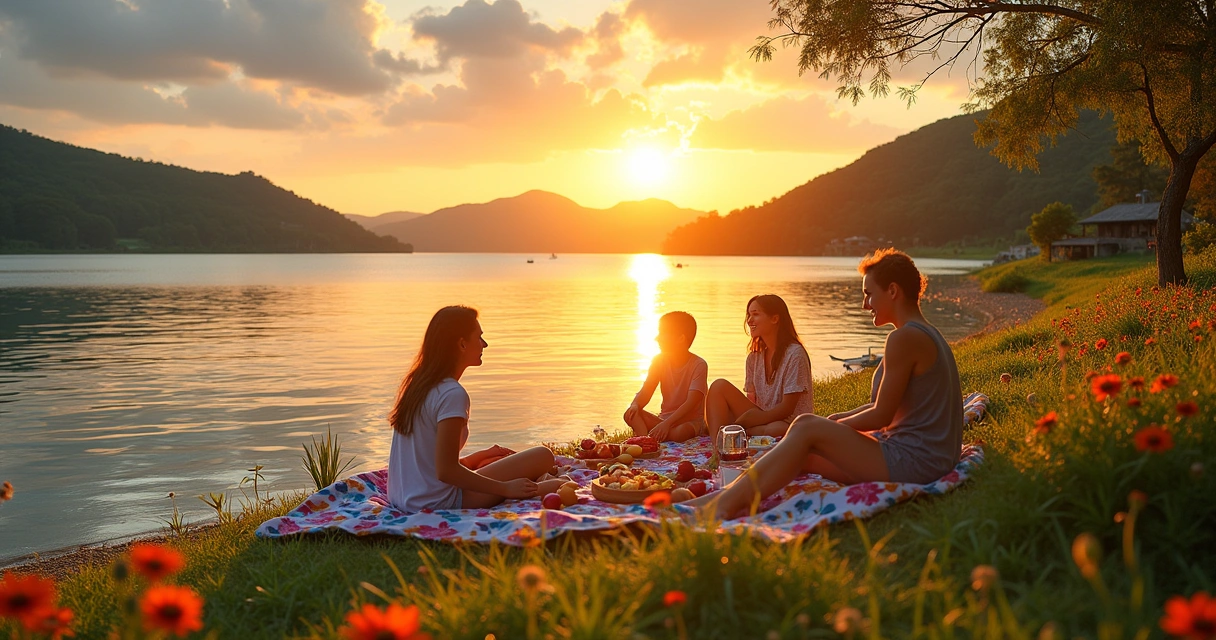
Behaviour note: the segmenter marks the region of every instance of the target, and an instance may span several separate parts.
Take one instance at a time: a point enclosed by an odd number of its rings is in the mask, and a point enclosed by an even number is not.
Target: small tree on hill
[[[1046,260],[1050,261],[1052,242],[1064,238],[1078,221],[1071,206],[1060,202],[1055,202],[1048,205],[1042,210],[1032,216],[1030,224],[1027,229],[1031,241],[1040,248],[1041,254]]]
[[[993,153],[1012,167],[1037,169],[1036,156],[1045,145],[1076,126],[1081,108],[1113,113],[1121,141],[1140,140],[1146,159],[1170,165],[1170,174],[1160,202],[1157,227],[1157,260],[1159,284],[1180,284],[1186,281],[1181,248],[1181,213],[1198,165],[1216,141],[1216,1],[1199,0],[770,0],[774,15],[768,26],[782,33],[760,37],[750,52],[755,59],[770,60],[777,44],[800,46],[799,73],[809,70],[839,82],[838,95],[857,101],[865,94],[887,96],[895,69],[917,60],[927,61],[929,71],[919,82],[898,90],[908,102],[933,74],[960,61],[976,70],[971,109],[991,108],[974,135],[980,145],[996,144]]]

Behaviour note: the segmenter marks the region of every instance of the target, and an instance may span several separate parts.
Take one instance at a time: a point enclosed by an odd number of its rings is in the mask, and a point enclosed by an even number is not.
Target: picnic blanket
[[[425,510],[411,514],[392,508],[387,499],[387,469],[365,472],[339,481],[316,493],[288,514],[265,521],[256,532],[257,537],[272,538],[339,530],[358,535],[385,534],[436,540],[488,543],[493,540],[516,546],[532,545],[570,531],[605,531],[636,523],[658,525],[665,515],[641,505],[622,505],[598,501],[592,497],[589,484],[598,474],[579,460],[558,455],[558,463],[580,486],[578,503],[561,510],[543,510],[539,499],[511,500],[491,509]],[[903,483],[865,483],[845,486],[810,474],[801,476],[762,502],[756,515],[721,522],[718,531],[749,534],[777,542],[792,540],[824,525],[869,516],[921,495],[940,495],[963,483],[984,458],[980,444],[969,444],[964,446],[957,468],[935,482],[923,485]],[[710,437],[697,437],[683,443],[664,443],[660,458],[635,461],[634,466],[671,474],[680,460],[690,460],[700,468],[713,454]],[[963,400],[966,425],[982,418],[989,398],[975,392]]]

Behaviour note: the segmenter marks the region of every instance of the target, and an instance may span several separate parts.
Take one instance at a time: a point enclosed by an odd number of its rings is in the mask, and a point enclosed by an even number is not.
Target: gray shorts
[[[893,442],[885,438],[878,437],[891,482],[921,484],[929,484],[938,480],[954,469],[955,463],[951,463],[943,468],[943,464],[931,460],[922,452],[903,446],[897,442]],[[878,432],[873,435],[878,436]]]

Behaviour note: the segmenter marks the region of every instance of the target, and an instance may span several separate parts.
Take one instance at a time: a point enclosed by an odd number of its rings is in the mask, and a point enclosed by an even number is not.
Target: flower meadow
[[[0,584],[0,630],[21,637],[140,637],[495,638],[1130,638],[1216,639],[1216,270],[1216,254],[1188,258],[1189,286],[1155,288],[1155,270],[1143,259],[1122,258],[1062,264],[1015,263],[1031,292],[1050,303],[1046,311],[1026,324],[954,345],[964,391],[982,391],[991,398],[987,417],[963,436],[985,444],[985,461],[967,484],[944,496],[913,500],[865,521],[827,527],[793,543],[775,544],[747,537],[695,533],[674,519],[662,526],[559,539],[523,548],[330,535],[262,542],[251,535],[259,522],[296,505],[293,495],[207,530],[171,537],[167,545],[134,547],[114,565],[85,567],[57,584],[40,577],[9,572]],[[867,399],[869,372],[816,383],[817,408],[826,413],[849,408]],[[978,274],[989,279],[1014,265],[1001,265]]]

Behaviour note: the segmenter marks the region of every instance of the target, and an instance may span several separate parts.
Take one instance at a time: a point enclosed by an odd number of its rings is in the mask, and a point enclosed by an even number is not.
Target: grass
[[[837,637],[834,624],[855,608],[863,620],[843,634],[852,637],[1042,637],[1101,637],[1158,637],[1163,604],[1169,596],[1216,589],[1216,437],[1211,416],[1216,407],[1216,334],[1207,323],[1216,318],[1216,256],[1188,258],[1189,288],[1154,290],[1155,272],[1143,257],[1130,257],[1061,264],[1018,262],[1029,292],[1049,302],[1047,311],[1025,325],[964,342],[955,348],[964,390],[984,390],[991,398],[988,417],[964,436],[985,443],[987,461],[970,482],[946,496],[903,504],[859,525],[837,525],[784,546],[726,535],[697,534],[680,527],[561,539],[533,549],[452,545],[404,539],[361,539],[338,534],[272,542],[252,538],[258,522],[293,506],[300,496],[255,506],[248,516],[176,540],[189,565],[176,579],[204,595],[206,627],[222,637],[336,636],[346,613],[362,603],[384,604],[384,597],[419,606],[424,628],[438,638],[672,638],[784,638]],[[61,583],[61,602],[77,611],[77,637],[106,638],[119,613],[107,567],[90,567]],[[867,398],[868,372],[816,384],[816,402],[824,413],[848,408]],[[1166,427],[1174,447],[1159,453],[1137,451],[1135,435],[1150,423]],[[1124,384],[1110,400],[1096,401],[1087,374],[1109,370]],[[528,564],[542,568],[548,588],[530,592],[516,584],[517,571]],[[1155,392],[1127,388],[1132,376],[1151,381],[1164,372],[1178,376],[1178,385]],[[1073,559],[1074,540],[1081,534],[1095,535],[1097,555]],[[1059,419],[1050,433],[1035,435],[1035,422],[1053,410]],[[662,598],[670,589],[685,592],[688,604],[667,609]],[[1000,575],[991,587],[980,570],[974,590],[973,570],[990,564]],[[1133,509],[1127,496],[1135,489],[1148,495],[1145,507]],[[1199,414],[1182,418],[1178,404],[1196,402]],[[1062,368],[1057,344],[1063,338],[1071,345]],[[991,278],[1014,265],[1000,265],[979,274]],[[1117,352],[1130,353],[1130,364],[1115,364]]]

